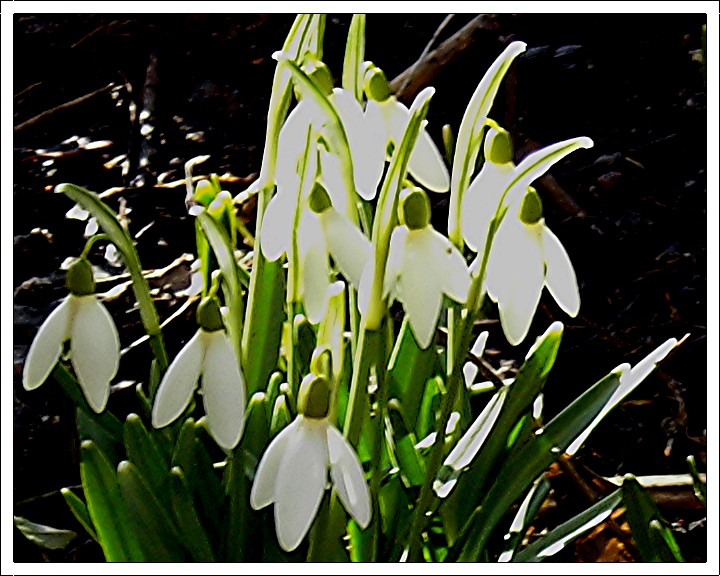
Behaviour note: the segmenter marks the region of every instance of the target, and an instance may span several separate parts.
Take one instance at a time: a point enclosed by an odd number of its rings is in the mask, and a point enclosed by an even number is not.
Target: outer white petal
[[[97,412],[101,412],[105,407],[110,391],[110,382],[118,371],[120,346],[118,334],[113,320],[106,308],[94,294],[77,298],[77,309],[71,324],[71,361],[77,375],[78,381],[90,406]]]
[[[354,180],[357,191],[366,201],[374,198],[383,172],[385,157],[385,143],[378,143],[378,139],[372,119],[368,123],[360,105],[350,92],[337,88],[333,92],[333,102],[342,120],[348,138],[353,161]]]
[[[380,148],[384,159],[386,155],[387,144],[390,138],[388,123],[383,112],[382,104],[372,100],[368,100],[364,115],[367,142],[373,149]]]
[[[319,153],[320,159],[321,175],[317,178],[323,185],[330,196],[333,207],[343,214],[349,214],[349,210],[355,210],[351,203],[350,199],[355,197],[354,190],[348,189],[347,182],[343,175],[343,168],[339,157],[321,148]]]
[[[277,260],[282,254],[286,253],[290,245],[296,203],[291,195],[277,192],[268,203],[261,225],[261,248],[264,256],[271,261]]]
[[[292,551],[300,544],[314,520],[324,492],[327,478],[328,452],[326,428],[328,424],[325,420],[315,421],[299,416],[300,422],[287,445],[285,454],[280,463],[274,492],[276,533],[281,547],[286,551]]]
[[[375,258],[374,253],[371,249],[368,260],[362,273],[358,290],[358,310],[364,315],[368,313],[370,301],[375,264]]]
[[[205,351],[207,334],[199,329],[178,354],[169,367],[162,379],[156,394],[152,411],[152,423],[155,428],[166,426],[182,414],[191,400],[201,372]]]
[[[490,222],[495,215],[501,195],[512,177],[514,167],[511,163],[497,164],[487,161],[463,195],[461,210],[461,227],[464,239],[469,248],[477,253],[481,253],[484,249]]]
[[[309,210],[305,210],[301,217],[298,232],[298,245],[299,249],[301,294],[308,319],[313,323],[319,323],[325,315],[328,305],[330,281],[330,272],[327,246],[319,220],[317,215]]]
[[[541,225],[527,226],[509,212],[499,230],[493,245],[487,272],[487,280],[488,292],[498,304],[502,328],[510,344],[517,345],[523,341],[528,331],[540,297],[544,281],[544,265],[541,242]]]
[[[296,419],[277,434],[266,449],[256,470],[250,497],[250,504],[256,511],[274,502],[276,498],[274,494],[280,465],[287,451],[288,446],[301,420]]]
[[[361,528],[365,528],[369,523],[371,515],[370,496],[362,467],[352,447],[334,426],[328,424],[327,433],[331,477],[341,501],[346,509],[354,518]]]
[[[395,228],[392,232],[388,251],[383,288],[383,296],[394,295],[399,277],[401,272],[405,251],[405,246],[408,235],[409,229],[403,225]]]
[[[369,258],[372,247],[370,241],[357,227],[334,208],[330,208],[318,216],[331,254],[341,272],[355,287],[359,286],[362,273]]]
[[[39,329],[28,351],[23,371],[23,385],[26,390],[32,390],[40,386],[47,378],[57,362],[62,351],[62,342],[70,337],[69,329],[71,316],[74,310],[74,296],[68,295],[58,307],[53,310]]]
[[[218,444],[225,450],[230,450],[236,446],[242,434],[246,401],[246,389],[237,358],[230,341],[224,331],[220,330],[207,334],[207,345],[203,363],[202,384],[203,402],[210,432]]]
[[[276,179],[279,190],[297,190],[299,183],[297,169],[299,156],[304,152],[307,136],[307,131],[311,121],[310,107],[305,103],[301,102],[289,113],[281,129],[278,142],[277,156]]]
[[[428,237],[428,251],[427,258],[430,265],[441,281],[442,291],[455,301],[462,303],[466,301],[470,283],[470,274],[466,261],[454,245],[447,238],[430,227]]]
[[[428,227],[424,229],[409,231],[407,236],[401,270],[396,291],[409,318],[410,325],[418,344],[422,349],[426,349],[431,343],[441,311],[443,286],[445,279],[441,277],[435,267],[436,263],[428,256],[432,253],[434,238],[432,229]]]
[[[547,226],[543,225],[543,251],[546,264],[546,276],[545,283],[550,293],[562,309],[570,316],[575,317],[579,311],[580,305],[580,300],[576,276],[568,254],[558,238]]]

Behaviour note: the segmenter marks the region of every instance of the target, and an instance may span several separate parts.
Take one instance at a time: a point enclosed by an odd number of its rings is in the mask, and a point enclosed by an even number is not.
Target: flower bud
[[[194,199],[203,206],[206,206],[212,202],[217,194],[216,190],[212,183],[208,179],[204,179],[197,182],[194,192]]]
[[[200,327],[207,332],[212,332],[220,330],[224,327],[219,303],[216,297],[207,297],[202,299],[197,309],[196,316],[197,322]]]
[[[304,378],[301,384],[298,395],[298,412],[308,418],[319,419],[325,418],[328,413],[331,394],[331,388],[330,383],[325,376],[318,376],[311,373]]]
[[[90,263],[84,258],[78,258],[70,267],[67,272],[66,279],[66,286],[71,293],[76,296],[83,296],[95,293],[95,286],[94,275]]]
[[[317,181],[309,195],[309,205],[312,211],[318,214],[320,214],[332,207],[332,202],[326,189]]]
[[[384,73],[381,69],[374,66],[369,66],[365,73],[364,82],[364,90],[367,98],[379,102],[383,102],[388,99],[391,95],[389,84],[387,79]]]
[[[520,218],[522,222],[528,225],[536,224],[542,217],[542,203],[539,195],[533,187],[528,187],[528,190],[523,199],[520,214]]]
[[[493,128],[488,131],[485,142],[485,156],[487,160],[495,164],[504,164],[513,161],[514,155],[514,151],[511,137],[508,131],[501,128]]]
[[[401,192],[399,216],[401,224],[405,224],[409,229],[413,230],[422,229],[428,226],[430,220],[431,212],[429,200],[426,193],[421,188],[406,188]]]

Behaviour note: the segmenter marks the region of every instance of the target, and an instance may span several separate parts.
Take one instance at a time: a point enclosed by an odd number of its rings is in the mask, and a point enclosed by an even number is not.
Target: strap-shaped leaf
[[[143,274],[139,258],[132,240],[127,231],[123,228],[114,212],[101,200],[97,194],[82,187],[67,183],[56,185],[55,192],[64,194],[91,214],[120,253],[131,277],[133,289],[145,330],[148,335],[151,348],[163,372],[168,367],[168,359],[165,349],[158,315],[145,278]]]
[[[463,561],[479,561],[483,556],[485,545],[497,525],[512,505],[529,487],[532,482],[551,464],[559,458],[575,437],[596,415],[619,386],[620,382],[619,373],[611,373],[594,385],[558,414],[544,429],[540,430],[505,462],[490,488],[484,495],[483,500],[463,529],[456,547],[458,558]]]
[[[504,549],[497,562],[505,562],[511,560],[515,554],[519,546],[528,527],[537,514],[542,504],[550,493],[551,485],[545,474],[543,474],[536,481],[528,493],[520,506],[510,527],[504,538]]]
[[[514,562],[540,562],[555,554],[567,545],[606,519],[622,502],[622,491],[618,489],[581,513],[557,527],[516,554],[512,560]]]
[[[343,68],[342,79],[342,87],[352,93],[358,102],[362,102],[363,74],[363,65],[365,50],[365,32],[366,18],[365,14],[354,14],[350,24],[346,45]]]
[[[80,472],[89,514],[96,531],[96,535],[107,561],[114,562],[147,561],[139,542],[138,537],[131,527],[131,518],[119,487],[115,469],[93,441],[86,440],[81,443],[80,456]]]
[[[68,488],[62,488],[61,492],[70,510],[89,535],[97,542],[98,538],[86,505],[74,492]]]
[[[465,111],[458,133],[453,162],[451,185],[451,192],[448,227],[450,239],[458,246],[462,245],[462,236],[460,232],[460,207],[463,194],[469,185],[476,163],[481,143],[480,136],[502,80],[516,57],[525,50],[526,45],[522,42],[512,42],[489,68],[478,85]]]
[[[623,502],[626,507],[626,517],[631,529],[634,540],[640,554],[640,560],[644,562],[682,562],[683,559],[678,546],[666,522],[659,512],[654,500],[640,484],[634,476],[628,475],[623,479],[622,492]]]
[[[143,478],[148,484],[151,490],[167,503],[169,499],[165,498],[168,490],[169,474],[169,463],[155,439],[155,431],[149,432],[137,414],[128,414],[125,425],[125,445],[128,460],[134,464]]]
[[[183,471],[178,467],[174,467],[170,473],[170,489],[172,508],[174,514],[185,546],[195,562],[215,562],[215,556],[209,538],[202,525],[194,506],[192,495],[186,483]]]
[[[117,474],[118,483],[124,500],[130,513],[131,525],[134,529],[147,558],[153,561],[174,562],[187,560],[187,553],[184,548],[179,532],[168,512],[163,506],[149,486],[143,479],[135,465],[125,460],[118,465]]]

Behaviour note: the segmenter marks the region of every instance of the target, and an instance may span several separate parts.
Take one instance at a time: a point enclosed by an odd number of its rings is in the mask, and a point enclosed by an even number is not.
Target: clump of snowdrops
[[[452,561],[535,561],[546,558],[623,506],[634,511],[635,524],[660,558],[678,558],[672,536],[636,480],[628,476],[621,487],[553,530],[527,543],[522,537],[551,489],[544,473],[552,463],[575,453],[603,416],[642,381],[678,342],[671,338],[636,365],[621,364],[576,398],[567,386],[566,408],[547,422],[543,416],[543,390],[562,340],[563,323],[556,321],[542,334],[528,333],[544,289],[570,318],[579,313],[578,281],[565,248],[543,218],[542,198],[531,184],[569,154],[593,146],[590,137],[574,135],[533,152],[515,164],[511,135],[488,115],[505,74],[526,44],[511,42],[479,81],[454,138],[445,138],[450,167],[437,144],[438,131],[425,120],[435,89],[423,89],[408,108],[392,95],[382,69],[364,59],[365,17],[357,14],[350,25],[340,87],[322,60],[324,15],[298,15],[281,51],[277,52],[262,166],[258,180],[234,199],[214,177],[195,181],[187,164],[187,200],[195,222],[200,293],[195,334],[169,357],[159,321],[132,239],[116,215],[96,194],[69,183],[56,188],[93,216],[104,234],[92,238],[67,273],[68,296],[43,323],[30,349],[22,378],[26,390],[56,379],[77,404],[83,494],[63,490],[67,503],[110,561]],[[138,412],[120,417],[105,409],[119,362],[119,337],[112,318],[97,296],[88,250],[99,239],[113,243],[127,268],[154,359],[146,381],[137,386]],[[527,348],[526,359],[513,379],[485,382],[477,376],[488,334],[478,329],[488,310],[497,312],[508,343]],[[254,193],[258,198],[257,226],[250,250],[238,230],[236,205]],[[436,230],[431,222],[433,197],[449,194],[448,229]]]

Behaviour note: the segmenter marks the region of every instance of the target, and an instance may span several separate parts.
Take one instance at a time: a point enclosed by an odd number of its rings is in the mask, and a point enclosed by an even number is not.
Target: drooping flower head
[[[110,382],[118,370],[120,345],[117,330],[111,316],[95,294],[95,285],[92,268],[87,259],[79,258],[68,270],[66,283],[70,293],[42,324],[28,352],[23,372],[23,385],[26,390],[32,390],[40,386],[48,377],[61,356],[64,342],[70,340],[70,360],[87,402],[96,413],[104,411],[110,392]]]
[[[325,376],[310,374],[303,379],[298,396],[298,417],[276,436],[265,451],[256,472],[249,501],[255,510],[274,504],[275,527],[280,546],[286,551],[292,551],[302,542],[316,515],[326,488],[328,472],[342,504],[362,529],[368,526],[371,517],[370,496],[362,467],[352,447],[327,417],[331,395],[330,384]]]
[[[176,420],[187,408],[200,381],[202,381],[202,394],[208,428],[211,435],[222,449],[230,450],[236,446],[242,434],[246,399],[246,387],[237,356],[224,328],[218,302],[212,297],[203,300],[199,306],[197,315],[200,328],[178,354],[167,370],[160,383],[152,408],[152,423],[155,428],[161,428]]]

